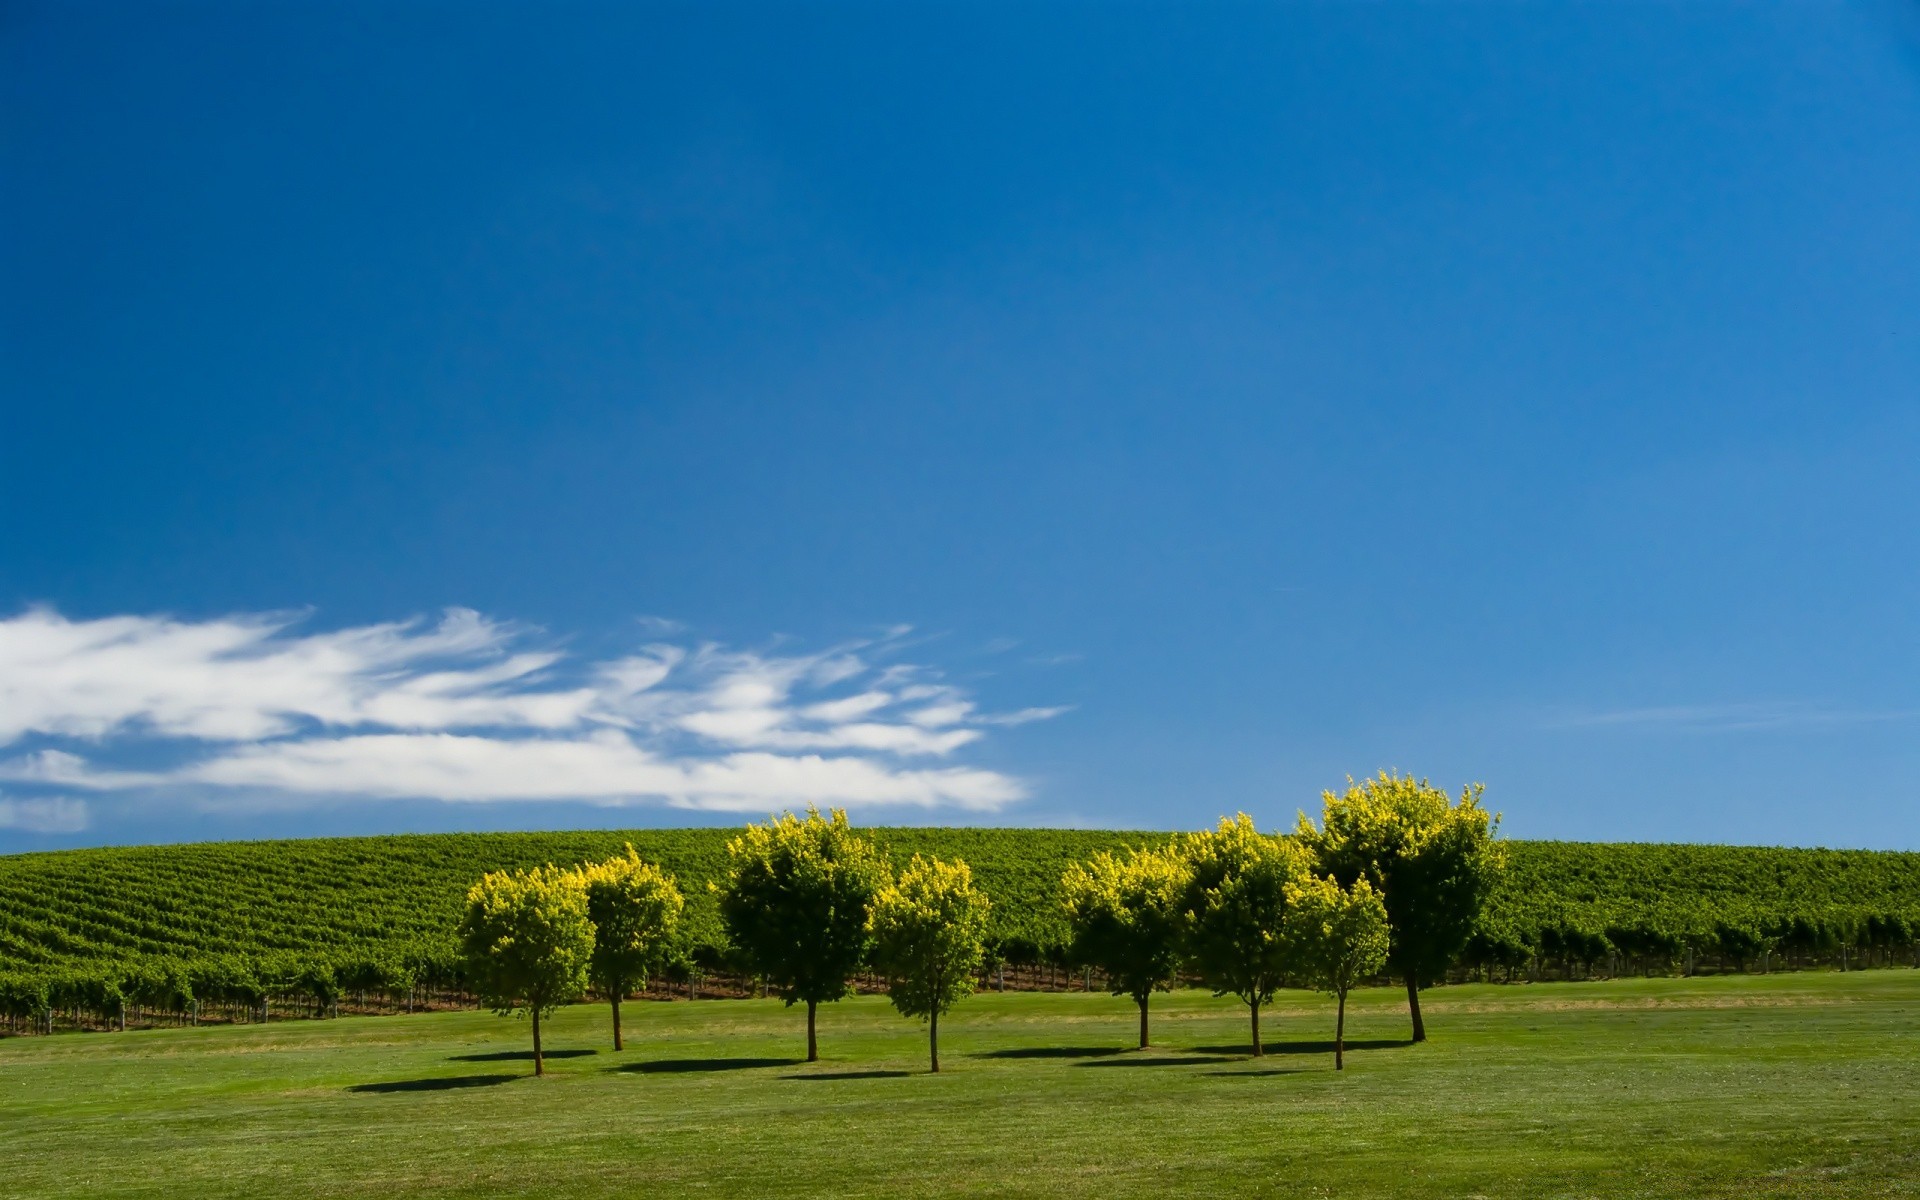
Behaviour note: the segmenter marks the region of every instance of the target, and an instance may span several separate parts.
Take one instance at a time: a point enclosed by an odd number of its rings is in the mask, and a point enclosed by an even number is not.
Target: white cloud
[[[817,654],[773,654],[661,642],[599,662],[575,662],[526,629],[454,609],[437,622],[407,621],[303,635],[284,614],[248,614],[198,622],[136,615],[76,622],[40,608],[0,621],[0,745],[36,739],[0,765],[0,776],[26,785],[115,793],[265,795],[503,801],[649,802],[718,810],[759,810],[807,804],[908,805],[989,811],[1026,796],[1018,779],[965,766],[914,766],[912,760],[945,759],[983,737],[986,727],[1049,717],[1059,708],[980,715],[972,699],[922,666],[873,660],[896,651],[902,629],[877,642],[838,646]]]
[[[0,622],[0,744],[32,732],[94,738],[130,731],[206,740],[246,741],[292,733],[303,721],[341,727],[370,725],[428,729],[489,724],[560,728],[577,723],[596,698],[592,689],[550,691],[531,686],[559,657],[552,653],[500,654],[516,632],[467,610],[453,609],[431,628],[415,622],[374,625],[300,637],[281,636],[295,621],[286,615],[255,614],[198,622],[130,616],[76,622],[41,608]],[[427,671],[425,663],[462,660],[464,667]]]
[[[89,807],[85,801],[66,797],[49,797],[29,799],[0,798],[0,829],[12,829],[35,833],[70,833],[84,831],[90,823]]]

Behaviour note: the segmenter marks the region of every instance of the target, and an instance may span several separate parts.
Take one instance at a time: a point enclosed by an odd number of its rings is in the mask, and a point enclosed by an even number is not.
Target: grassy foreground
[[[1887,971],[1442,989],[1429,993],[1430,1044],[1407,1046],[1403,996],[1385,989],[1358,994],[1350,1016],[1349,1070],[1332,1072],[1330,1001],[1285,994],[1264,1030],[1277,1053],[1247,1059],[1244,1008],[1194,991],[1157,999],[1154,1051],[1131,1052],[1132,1006],[1100,995],[982,994],[942,1022],[943,1075],[926,1076],[924,1032],[872,996],[822,1008],[822,1063],[798,1063],[803,1017],[770,1001],[631,1004],[627,1052],[612,1053],[602,1007],[575,1006],[551,1020],[549,1077],[530,1079],[523,1022],[470,1013],[19,1039],[0,1042],[0,1194],[11,1196],[329,1196],[936,1195],[1541,1196],[1920,1196],[1920,971]]]

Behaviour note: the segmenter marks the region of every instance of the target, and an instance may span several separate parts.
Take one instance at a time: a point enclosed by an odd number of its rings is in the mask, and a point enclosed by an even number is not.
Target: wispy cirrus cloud
[[[1780,730],[1810,730],[1920,718],[1920,711],[1849,709],[1795,701],[1752,701],[1744,702],[1663,705],[1571,712],[1548,719],[1546,727],[1559,729],[1612,728],[1711,733]]]
[[[677,627],[655,622],[647,631],[657,639],[625,655],[582,663],[541,641],[534,630],[453,609],[436,622],[406,621],[302,635],[296,614],[250,614],[197,622],[140,615],[78,621],[38,608],[0,622],[0,743],[17,751],[0,762],[0,776],[28,786],[105,793],[197,793],[496,801],[565,800],[753,811],[807,803],[993,810],[1025,798],[1025,786],[1010,775],[946,761],[996,727],[1056,716],[1058,707],[982,714],[970,696],[926,667],[894,661],[903,631],[810,654],[766,653],[664,640]]]

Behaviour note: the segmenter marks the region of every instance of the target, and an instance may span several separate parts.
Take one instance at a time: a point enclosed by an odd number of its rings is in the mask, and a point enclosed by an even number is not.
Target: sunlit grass
[[[1361,993],[1350,1016],[1349,1070],[1332,1072],[1330,1001],[1289,993],[1262,1024],[1276,1054],[1248,1059],[1243,1007],[1193,991],[1158,999],[1152,1052],[1130,1051],[1134,1013],[1128,1001],[1089,995],[978,995],[942,1023],[943,1075],[926,1075],[924,1032],[872,996],[822,1009],[822,1063],[802,1064],[802,1014],[768,1001],[631,1004],[627,1052],[611,1052],[604,1008],[575,1006],[551,1021],[549,1076],[530,1079],[523,1022],[474,1013],[14,1039],[0,1044],[0,1194],[23,1196],[769,1195],[1167,1195],[1203,1190],[1242,1196],[1891,1196],[1920,1194],[1920,970],[1879,972],[1443,989],[1428,994],[1431,1043],[1407,1046],[1403,996],[1388,990]]]

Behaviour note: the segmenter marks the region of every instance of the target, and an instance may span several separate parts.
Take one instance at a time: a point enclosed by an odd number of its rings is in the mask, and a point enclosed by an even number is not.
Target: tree
[[[1345,887],[1365,878],[1383,900],[1390,922],[1389,968],[1403,977],[1407,988],[1414,1042],[1426,1040],[1418,990],[1443,973],[1473,932],[1504,861],[1504,849],[1497,840],[1499,818],[1480,807],[1481,785],[1468,785],[1455,805],[1446,792],[1425,782],[1383,771],[1377,778],[1350,784],[1344,795],[1325,792],[1322,827],[1318,828],[1302,813],[1297,836],[1315,852],[1319,873],[1330,874]]]
[[[1250,1007],[1253,1056],[1262,1056],[1259,1022],[1260,1009],[1284,981],[1288,966],[1284,930],[1287,885],[1308,877],[1310,857],[1292,838],[1259,834],[1250,817],[1243,813],[1231,820],[1223,818],[1217,830],[1183,837],[1179,849],[1190,872],[1182,902],[1187,924],[1187,958],[1218,994],[1235,993]]]
[[[596,934],[589,969],[590,980],[611,1002],[614,1050],[624,1050],[620,1010],[622,997],[645,985],[649,972],[664,961],[675,934],[685,901],[672,876],[641,860],[630,843],[624,855],[582,868],[580,874],[586,890],[589,916]]]
[[[853,833],[842,809],[825,818],[811,805],[804,820],[788,812],[763,825],[752,825],[727,844],[729,863],[724,884],[720,886],[720,910],[728,933],[751,973],[763,976],[789,1006],[804,1000],[807,1006],[807,1062],[817,1061],[817,1005],[849,995],[851,977],[865,963],[870,945],[869,918],[874,898],[888,878],[884,858],[870,841]]]
[[[525,1012],[531,1015],[535,1075],[544,1075],[540,1024],[542,1017],[583,994],[595,942],[585,886],[578,872],[547,867],[526,871],[487,873],[468,893],[466,911],[459,925],[459,937],[475,988],[500,1016]]]
[[[1134,849],[1124,859],[1103,851],[1084,864],[1074,864],[1062,876],[1062,893],[1075,959],[1104,971],[1114,995],[1131,995],[1139,1009],[1139,1047],[1144,1050],[1149,1044],[1149,999],[1154,990],[1168,990],[1180,964],[1185,934],[1184,900],[1189,876],[1188,864],[1172,848]]]
[[[1286,940],[1295,969],[1301,977],[1337,998],[1336,1036],[1334,1042],[1336,1070],[1344,1070],[1344,1013],[1348,992],[1359,982],[1376,974],[1386,962],[1389,940],[1387,911],[1379,896],[1364,878],[1346,890],[1331,878],[1311,877],[1287,886]]]
[[[916,857],[896,881],[880,890],[874,901],[870,925],[874,939],[874,960],[888,979],[890,1001],[901,1014],[928,1021],[931,1072],[939,1073],[938,1022],[941,1015],[974,990],[975,976],[984,959],[984,941],[989,908],[988,898],[973,887],[969,865]]]

